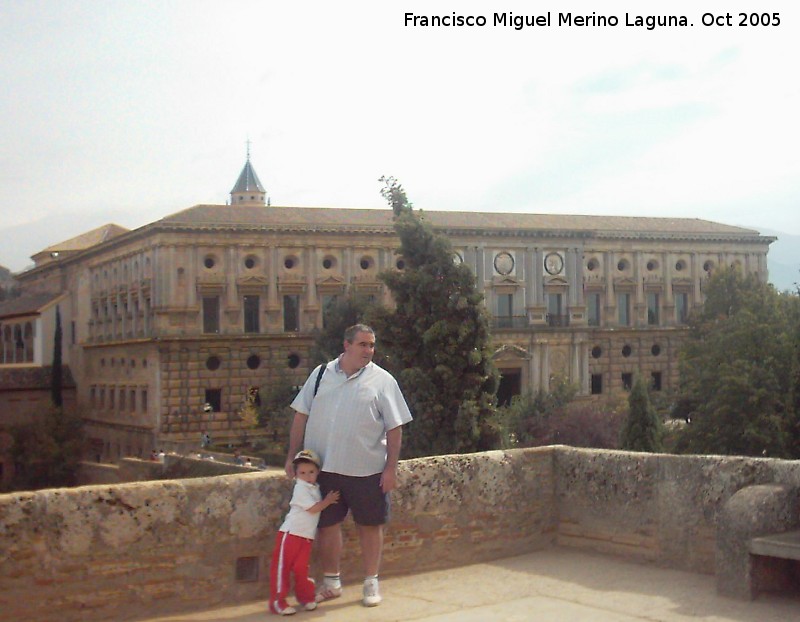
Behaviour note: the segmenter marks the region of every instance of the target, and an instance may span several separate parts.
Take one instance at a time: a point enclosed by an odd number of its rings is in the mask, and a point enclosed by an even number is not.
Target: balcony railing
[[[525,328],[529,326],[529,324],[527,316],[493,316],[490,327],[498,329],[508,329]]]
[[[559,314],[554,314],[548,313],[546,317],[547,321],[547,325],[551,327],[564,327],[569,326],[569,315]]]

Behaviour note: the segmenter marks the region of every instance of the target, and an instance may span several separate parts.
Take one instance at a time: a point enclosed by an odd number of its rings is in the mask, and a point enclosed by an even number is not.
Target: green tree
[[[60,409],[63,405],[63,380],[62,357],[62,340],[63,342],[61,319],[59,306],[56,304],[55,317],[55,327],[53,357],[51,376],[51,399],[55,408]]]
[[[11,487],[17,490],[32,490],[50,487],[75,486],[83,448],[82,420],[76,415],[51,406],[47,411],[30,423],[16,426],[11,429],[12,444],[11,455],[15,465],[15,472]]]
[[[63,408],[62,333],[60,311],[57,305],[55,315],[55,326],[53,360],[50,371],[51,407],[28,423],[15,426],[11,429],[12,444],[11,453],[15,466],[12,488],[19,490],[72,486],[77,483],[77,475],[83,453],[83,427],[81,418],[76,414]]]
[[[647,386],[641,375],[637,374],[632,388],[628,398],[629,410],[627,419],[622,429],[620,443],[622,449],[631,451],[652,452],[658,452],[663,451],[663,436],[664,432],[662,420],[651,403]]]
[[[551,391],[539,390],[535,392],[530,391],[513,397],[509,405],[498,409],[505,439],[504,445],[511,447],[528,447],[552,444],[554,440],[556,421],[563,420],[567,411],[567,406],[577,393],[577,387],[564,381],[558,381]]]
[[[684,453],[707,453],[783,457],[797,457],[797,448],[792,441],[795,419],[792,388],[796,382],[797,358],[797,295],[778,294],[773,286],[761,282],[753,275],[744,277],[735,268],[721,268],[710,279],[706,288],[706,302],[702,310],[693,316],[689,339],[681,355],[679,396],[675,413],[688,421],[676,444],[676,451]]]
[[[397,378],[416,419],[409,425],[404,442],[404,453],[416,456],[479,451],[497,447],[500,442],[500,428],[496,417],[495,398],[499,376],[491,358],[488,317],[473,274],[467,266],[455,261],[456,255],[448,239],[434,232],[421,216],[415,214],[403,188],[392,178],[381,178],[385,185],[381,193],[393,209],[395,226],[401,244],[398,252],[405,264],[402,270],[384,272],[380,276],[391,292],[395,305],[393,309],[378,309],[373,320],[378,336],[378,346],[385,356],[384,364]]]

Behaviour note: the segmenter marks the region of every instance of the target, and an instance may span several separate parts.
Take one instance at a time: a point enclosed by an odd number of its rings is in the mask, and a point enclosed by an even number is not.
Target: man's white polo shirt
[[[371,362],[348,378],[337,359],[328,363],[316,396],[314,396],[314,387],[319,367],[314,370],[291,405],[293,409],[309,416],[304,439],[304,447],[316,451],[322,459],[322,470],[349,476],[367,476],[382,472],[386,462],[386,432],[411,421],[412,417],[395,378],[385,370]]]

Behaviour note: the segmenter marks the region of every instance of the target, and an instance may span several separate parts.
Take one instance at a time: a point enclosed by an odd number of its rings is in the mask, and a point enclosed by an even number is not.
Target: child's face
[[[297,478],[303,481],[314,484],[316,483],[319,471],[318,467],[312,463],[308,462],[300,462],[296,465],[295,472]]]

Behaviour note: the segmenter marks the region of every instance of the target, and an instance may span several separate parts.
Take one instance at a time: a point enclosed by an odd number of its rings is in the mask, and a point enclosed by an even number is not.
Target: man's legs
[[[319,528],[317,536],[319,544],[323,573],[327,575],[338,575],[340,571],[340,562],[343,545],[342,538],[341,523],[329,527]]]
[[[383,525],[369,526],[357,525],[359,535],[365,576],[373,576],[378,575],[382,552],[383,544]]]
[[[316,601],[320,602],[341,596],[342,591],[340,577],[340,562],[343,545],[342,540],[341,522],[331,526],[319,528],[317,534],[317,538],[324,576],[322,587],[317,591]]]

